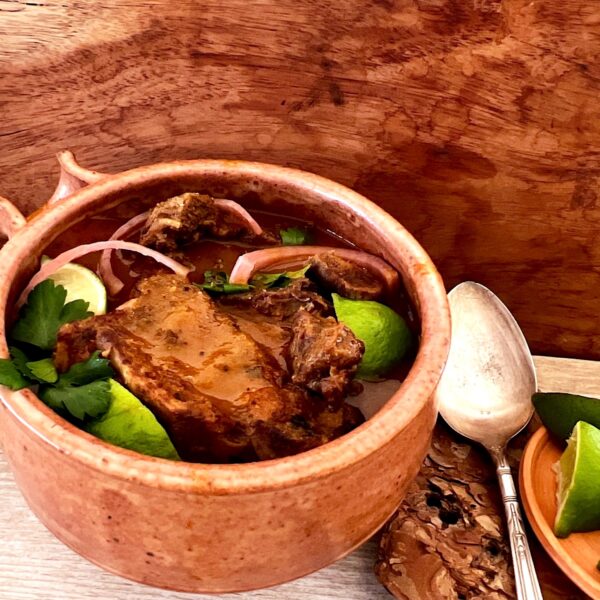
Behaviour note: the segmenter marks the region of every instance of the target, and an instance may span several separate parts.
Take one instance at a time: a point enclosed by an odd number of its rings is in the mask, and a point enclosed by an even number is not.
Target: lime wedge
[[[388,306],[374,301],[353,300],[344,298],[334,293],[332,297],[335,311],[338,321],[346,325],[365,345],[365,351],[356,376],[363,379],[370,380],[379,378],[386,374],[391,368],[400,362],[412,345],[412,334],[403,318]]]
[[[49,277],[58,285],[62,285],[67,291],[66,303],[81,298],[89,303],[89,310],[96,315],[106,314],[107,305],[107,295],[106,290],[102,281],[94,272],[87,268],[75,263],[68,263],[54,273]],[[42,263],[47,261],[42,259]]]
[[[574,532],[582,532],[600,529],[600,430],[585,422],[579,420],[574,428],[566,449],[556,466],[558,474],[558,489],[557,493],[558,509],[554,527],[555,534],[559,537],[565,537]]]
[[[600,399],[572,394],[562,393],[537,393],[532,396],[533,403],[545,427],[552,433],[565,441],[569,438],[576,423],[581,420],[600,428]]]
[[[166,432],[156,419],[150,410],[143,405],[131,392],[114,380],[110,379],[110,388],[112,396],[112,400],[108,411],[100,418],[85,424],[86,431],[105,441],[120,447],[132,450],[146,455],[175,460],[179,460],[179,456]]]

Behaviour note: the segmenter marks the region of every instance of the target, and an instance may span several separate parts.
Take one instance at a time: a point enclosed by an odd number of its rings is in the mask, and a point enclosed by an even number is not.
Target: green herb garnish
[[[85,361],[72,365],[68,371],[61,375],[57,384],[58,387],[73,386],[82,386],[100,379],[107,379],[113,377],[114,373],[109,361],[107,359],[98,357],[100,352],[96,351]]]
[[[31,383],[21,373],[10,359],[0,359],[0,383],[13,390],[19,390],[28,386]]]
[[[277,273],[257,273],[250,282],[253,286],[265,289],[286,287],[293,281],[305,277],[306,273],[310,267],[310,265],[306,265],[305,267],[296,271],[292,271]]]
[[[26,365],[34,379],[42,383],[55,383],[58,379],[58,374],[51,358],[45,358],[40,360],[26,363]]]
[[[53,409],[59,411],[65,410],[74,417],[83,421],[86,416],[93,417],[98,417],[104,414],[109,408],[111,399],[110,386],[108,380],[97,380],[87,384],[79,386],[68,385],[60,386],[60,377],[57,385],[45,388],[40,391],[40,398]]]
[[[108,359],[100,358],[98,351],[85,361],[73,365],[66,373],[59,375],[50,355],[56,345],[58,330],[63,324],[82,319],[93,315],[88,310],[89,303],[80,299],[65,304],[67,293],[65,288],[48,279],[33,288],[12,330],[11,335],[10,359],[0,359],[0,384],[15,390],[39,385],[38,396],[52,408],[61,412],[65,412],[79,420],[104,414],[109,408],[111,396],[108,379],[114,375]]]
[[[279,232],[281,240],[283,245],[304,245],[309,243],[311,238],[310,233],[306,230],[293,227],[285,229],[281,229]]]
[[[13,340],[30,344],[44,350],[52,350],[56,345],[58,329],[64,324],[92,316],[92,312],[88,311],[89,304],[83,300],[75,300],[65,304],[67,292],[63,286],[57,285],[50,279],[46,279],[35,287],[30,293],[26,305],[22,308],[19,319],[13,328],[11,334]]]
[[[230,284],[228,276],[225,272],[219,271],[204,271],[204,282],[196,285],[205,291],[215,293],[219,293],[230,294],[246,292],[252,289],[252,286],[245,284]]]
[[[10,346],[9,350],[13,365],[15,366],[24,377],[30,379],[34,379],[30,369],[26,364],[31,361],[24,352],[19,348],[14,346]]]

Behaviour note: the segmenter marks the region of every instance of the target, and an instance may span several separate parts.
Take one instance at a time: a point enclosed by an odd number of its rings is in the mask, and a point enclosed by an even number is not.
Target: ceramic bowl
[[[247,590],[278,584],[322,568],[349,553],[379,529],[396,509],[426,454],[437,413],[432,394],[444,367],[449,347],[450,322],[444,284],[426,252],[402,226],[376,205],[348,188],[313,174],[272,165],[236,161],[200,160],[160,163],[110,175],[84,170],[68,152],[58,156],[62,166],[61,182],[48,204],[26,221],[6,199],[0,200],[0,223],[9,240],[0,253],[0,356],[7,357],[5,327],[14,315],[12,303],[38,265],[45,248],[67,229],[105,211],[128,215],[177,193],[197,191],[234,199],[246,206],[285,213],[291,210],[334,230],[363,249],[383,257],[399,271],[422,323],[420,348],[412,369],[399,389],[378,413],[352,432],[317,449],[282,459],[249,464],[215,465],[180,463],[147,457],[106,444],[69,424],[47,407],[29,390],[13,392],[1,387],[0,436],[15,479],[32,510],[57,537],[81,555],[108,570],[145,584],[183,591],[216,593]]]

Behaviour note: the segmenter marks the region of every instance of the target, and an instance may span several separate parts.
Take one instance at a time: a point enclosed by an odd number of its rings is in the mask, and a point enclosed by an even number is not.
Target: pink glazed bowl
[[[393,513],[416,474],[428,448],[436,416],[432,394],[441,375],[449,349],[450,321],[444,285],[430,258],[410,234],[382,209],[348,188],[313,174],[266,164],[218,160],[181,161],[156,164],[111,175],[88,171],[75,163],[72,153],[60,153],[61,179],[52,199],[28,221],[6,199],[0,199],[0,228],[9,239],[0,252],[0,356],[7,357],[6,327],[14,316],[13,301],[37,267],[46,247],[67,229],[103,211],[129,215],[173,195],[191,190],[234,199],[247,206],[285,214],[289,209],[335,231],[363,249],[383,257],[399,271],[422,323],[420,348],[413,367],[399,389],[378,413],[351,433],[314,450],[283,459],[241,465],[212,465],[181,463],[147,457],[106,444],[69,424],[47,407],[29,389],[13,393],[0,385],[0,439],[18,485],[34,513],[59,539],[86,558],[112,572],[146,584],[181,591],[217,593],[255,589],[288,581],[326,566],[350,552],[377,531]]]

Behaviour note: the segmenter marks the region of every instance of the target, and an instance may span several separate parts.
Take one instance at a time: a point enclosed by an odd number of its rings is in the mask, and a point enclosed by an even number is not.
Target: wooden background
[[[537,353],[600,358],[597,314],[600,285],[600,208],[597,204],[600,159],[600,7],[597,0],[344,0],[333,2],[301,0],[0,0],[0,191],[28,212],[49,197],[58,171],[52,154],[64,148],[73,150],[84,165],[112,172],[168,158],[235,157],[280,163],[310,170],[347,184],[381,204],[417,235],[439,265],[449,287],[468,277],[491,286],[512,308]]]

